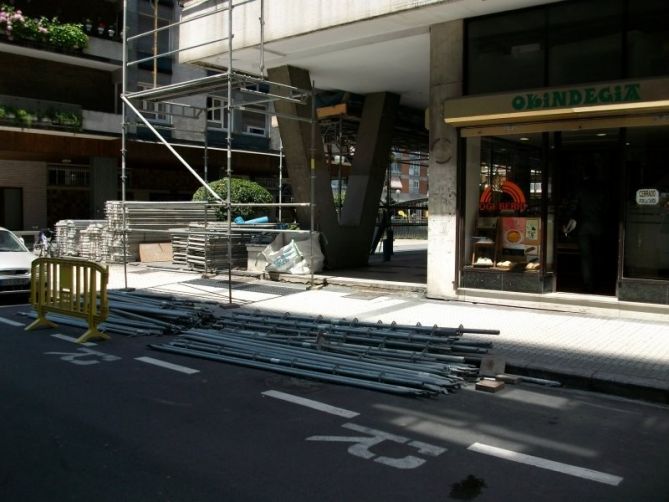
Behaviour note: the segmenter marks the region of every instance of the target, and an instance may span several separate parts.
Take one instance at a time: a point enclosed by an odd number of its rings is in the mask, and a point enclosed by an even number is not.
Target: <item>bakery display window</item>
[[[501,137],[468,138],[467,174],[467,196],[465,224],[466,235],[465,266],[477,269],[489,268],[504,271],[536,272],[542,268],[542,237],[543,227],[541,217],[543,183],[542,134]]]

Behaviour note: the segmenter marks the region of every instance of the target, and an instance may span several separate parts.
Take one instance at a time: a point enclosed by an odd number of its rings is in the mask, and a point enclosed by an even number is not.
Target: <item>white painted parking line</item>
[[[52,334],[51,336],[55,338],[56,338],[70,342],[77,343],[77,338],[72,337],[62,334]],[[88,346],[95,346],[98,344],[91,342],[86,342],[82,344],[79,345],[90,347]]]
[[[261,393],[264,395],[314,409],[320,411],[346,418],[352,418],[358,416],[359,413],[341,408],[336,407],[320,402],[292,395],[278,391],[271,390]]]
[[[539,457],[524,454],[480,443],[474,443],[468,447],[468,450],[504,459],[574,476],[614,486],[618,486],[622,482],[623,478],[621,477],[586,468],[571,465],[553,461]]]
[[[24,325],[26,324],[15,321],[1,317],[0,318],[0,322],[8,325],[15,326],[26,326]]]
[[[149,357],[139,357],[134,359],[143,362],[168,369],[169,369],[187,374],[192,374],[199,373],[199,370],[194,369],[179,365],[173,364],[168,362],[153,358]]]

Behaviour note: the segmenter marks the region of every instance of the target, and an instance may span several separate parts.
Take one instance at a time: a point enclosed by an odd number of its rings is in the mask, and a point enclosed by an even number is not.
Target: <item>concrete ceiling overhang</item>
[[[328,90],[342,90],[363,94],[385,91],[399,94],[403,105],[419,108],[427,108],[429,99],[429,82],[430,26],[449,21],[549,3],[556,0],[448,0],[427,5],[410,8],[394,13],[274,40],[265,40],[263,55],[265,68],[291,65],[307,69],[317,88]],[[236,70],[260,74],[260,50],[258,44],[251,47],[233,49],[233,66]],[[228,66],[228,57],[224,43],[219,52],[194,62],[223,69]]]

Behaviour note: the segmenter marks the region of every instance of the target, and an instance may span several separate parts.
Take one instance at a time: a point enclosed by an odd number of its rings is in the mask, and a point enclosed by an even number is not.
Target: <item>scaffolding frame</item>
[[[123,0],[121,118],[122,122],[121,161],[121,175],[124,281],[127,290],[127,265],[128,259],[127,236],[128,231],[126,203],[127,181],[127,157],[128,111],[132,112],[141,122],[195,178],[209,193],[216,202],[210,205],[227,210],[227,231],[222,236],[227,237],[228,265],[228,301],[232,304],[232,236],[239,233],[232,227],[232,209],[236,207],[277,207],[280,215],[283,207],[309,207],[310,213],[309,241],[311,249],[310,286],[314,286],[313,247],[313,233],[315,229],[315,148],[317,120],[315,110],[315,85],[309,90],[267,80],[265,76],[264,53],[264,0],[228,0],[212,11],[195,15],[161,27],[157,25],[157,0],[154,12],[154,29],[130,35],[128,23],[128,0]],[[310,170],[310,201],[302,203],[284,203],[281,198],[283,159],[283,143],[281,142],[279,157],[279,202],[268,204],[240,204],[231,202],[232,154],[241,150],[232,148],[233,109],[243,110],[250,105],[283,101],[306,106],[310,99],[311,104],[310,119],[290,114],[271,113],[271,115],[309,123],[311,127]],[[142,112],[136,101],[168,104],[172,108],[182,107],[180,115],[171,111],[172,115],[183,116],[187,110],[197,113],[196,118],[208,110],[172,101],[179,98],[200,95],[223,89],[227,90],[227,100],[225,110],[227,114],[226,161],[227,197],[223,200],[208,184],[206,178],[207,140],[207,120],[204,127],[205,179],[178,153],[174,146]],[[156,76],[158,59],[226,40],[228,44],[227,50],[228,64],[226,71],[214,75],[158,86]],[[259,28],[260,32],[260,44],[259,77],[235,71],[233,65],[233,9],[254,2],[260,2]],[[177,48],[158,54],[157,36],[159,32],[172,29],[192,21],[219,14],[227,11],[228,36],[183,48]],[[132,92],[128,91],[128,68],[149,61],[153,62],[153,88]],[[129,43],[147,36],[153,36],[153,55],[135,60],[129,60]],[[255,91],[246,87],[262,83],[274,92]],[[236,103],[234,91],[256,98]],[[259,155],[277,156],[269,152],[252,152]],[[279,228],[272,232],[296,232]],[[205,234],[209,235],[207,228],[207,218],[205,213]],[[248,228],[243,231],[268,231]],[[221,232],[211,232],[219,237]],[[255,114],[258,110],[248,109]]]

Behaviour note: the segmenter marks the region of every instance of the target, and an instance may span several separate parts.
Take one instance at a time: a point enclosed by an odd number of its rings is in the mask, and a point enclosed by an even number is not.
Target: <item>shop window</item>
[[[629,2],[628,13],[627,45],[628,77],[649,77],[666,75],[669,64],[669,26],[667,22],[669,15],[669,3],[665,0],[646,0]]]
[[[669,173],[666,167],[666,162],[669,157],[669,126],[659,128],[631,128],[627,130],[625,145],[625,164],[627,175],[627,184],[625,220],[624,277],[669,280]]]
[[[545,15],[543,9],[535,9],[489,16],[470,21],[467,25],[467,94],[487,93],[544,86],[544,72],[545,50],[544,38],[545,28]]]
[[[582,0],[577,2],[558,3],[548,7],[548,85],[553,86],[586,82],[613,80],[622,78],[622,42],[623,4],[621,0]]]
[[[542,200],[541,184],[543,180],[543,140],[541,134],[523,136],[469,138],[468,152],[477,152],[468,156],[467,161],[465,264],[469,267],[480,268],[490,268],[502,271],[527,272],[538,272],[542,266]]]

